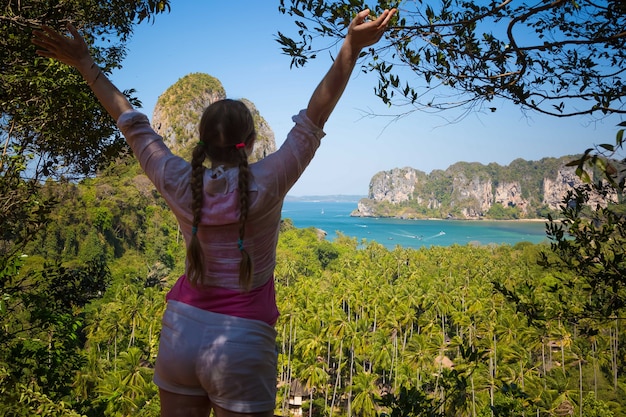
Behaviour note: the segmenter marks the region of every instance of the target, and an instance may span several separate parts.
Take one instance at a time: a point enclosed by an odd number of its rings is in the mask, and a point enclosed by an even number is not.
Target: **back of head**
[[[239,162],[240,156],[238,150],[237,145],[241,143],[247,144],[254,140],[255,132],[254,121],[251,112],[243,102],[237,100],[225,99],[216,102],[207,107],[204,112],[201,119],[199,128],[200,140],[205,146],[207,157],[213,161],[226,162],[235,164]]]

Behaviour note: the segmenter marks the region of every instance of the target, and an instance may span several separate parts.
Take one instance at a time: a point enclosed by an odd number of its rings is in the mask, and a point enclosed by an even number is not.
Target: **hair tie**
[[[205,145],[203,141],[198,141],[197,145],[202,146],[204,146]]]
[[[196,235],[198,230],[198,227],[197,226],[193,226],[192,229],[192,235]]]
[[[241,251],[245,250],[244,249],[243,241],[244,240],[240,239],[238,241],[238,249]]]
[[[241,142],[235,145],[236,149],[240,149],[245,147],[247,145],[243,142]]]

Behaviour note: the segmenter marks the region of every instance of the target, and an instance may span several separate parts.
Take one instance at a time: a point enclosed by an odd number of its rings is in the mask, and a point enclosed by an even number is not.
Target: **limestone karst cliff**
[[[475,163],[459,162],[444,170],[435,170],[429,174],[410,167],[393,169],[375,174],[370,182],[368,197],[361,200],[352,215],[362,217],[439,218],[479,219],[484,217],[505,219],[544,218],[546,214],[557,211],[568,191],[581,184],[581,179],[575,174],[575,167],[567,167],[567,163],[575,159],[574,155],[558,158],[545,158],[539,161],[516,160],[506,167],[493,163],[486,165]],[[591,204],[604,204],[605,200],[598,195]]]
[[[186,159],[190,158],[192,146],[198,141],[198,124],[203,111],[208,105],[218,100],[226,98],[226,93],[220,81],[210,75],[202,73],[194,73],[184,76],[166,90],[158,99],[154,109],[152,123],[156,131],[163,137],[165,142],[174,153]],[[241,99],[251,111],[255,121],[257,136],[253,153],[250,158],[250,163],[258,160],[275,151],[276,147],[274,133],[253,103],[246,99]]]

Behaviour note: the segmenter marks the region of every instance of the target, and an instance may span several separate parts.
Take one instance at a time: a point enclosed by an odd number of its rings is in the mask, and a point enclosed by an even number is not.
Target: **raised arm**
[[[95,63],[89,52],[87,45],[84,40],[73,25],[68,23],[67,27],[72,37],[67,37],[58,33],[50,27],[43,26],[41,31],[34,31],[32,43],[45,49],[36,51],[39,55],[56,59],[77,69],[81,74],[100,102],[116,122],[123,112],[133,108],[128,100],[110,81]]]
[[[379,41],[387,27],[388,23],[397,10],[386,10],[375,20],[367,21],[370,11],[366,9],[356,15],[349,26],[348,33],[333,64],[328,72],[317,87],[309,101],[306,112],[309,119],[319,127],[323,128],[325,124],[344,91],[362,49]]]

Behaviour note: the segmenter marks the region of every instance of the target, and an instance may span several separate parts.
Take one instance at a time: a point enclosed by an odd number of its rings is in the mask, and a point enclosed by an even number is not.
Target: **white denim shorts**
[[[264,412],[275,409],[277,374],[276,330],[265,322],[209,312],[180,302],[169,300],[163,317],[159,348],[153,381],[159,388],[174,393],[186,395],[208,396],[211,402],[227,410],[242,413]]]

